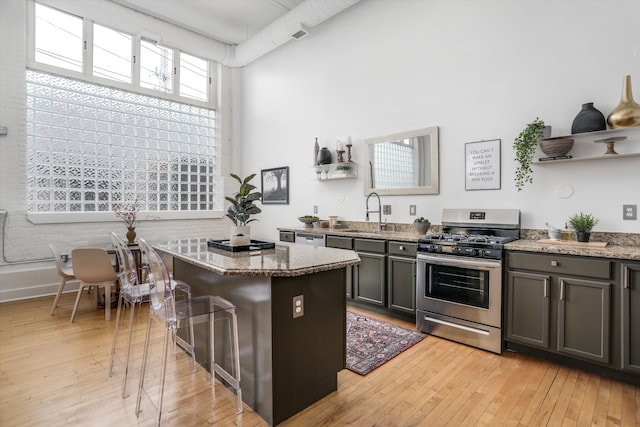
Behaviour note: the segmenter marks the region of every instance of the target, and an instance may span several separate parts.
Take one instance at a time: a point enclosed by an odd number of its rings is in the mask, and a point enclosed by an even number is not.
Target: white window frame
[[[167,93],[140,87],[140,34],[136,35],[127,30],[115,27],[106,23],[94,21],[98,24],[133,36],[132,63],[132,84],[109,79],[93,76],[93,20],[84,17],[80,17],[83,21],[83,34],[85,45],[83,52],[83,72],[78,72],[35,61],[35,0],[28,0],[26,5],[27,19],[27,44],[26,67],[36,70],[85,81],[91,83],[108,86],[128,91],[150,96],[212,109],[218,111],[217,82],[219,67],[216,62],[196,54],[188,53],[205,59],[208,63],[208,101],[204,102],[193,98],[180,96],[176,91],[180,84],[180,49],[161,43],[165,47],[173,49],[174,65],[173,92]],[[35,224],[94,222],[109,222],[118,221],[114,212],[101,212],[51,212],[45,213],[27,212],[27,220]],[[225,198],[221,191],[215,193],[216,206],[220,206],[220,210],[176,211],[141,211],[138,216],[141,221],[150,220],[198,219],[205,218],[224,218],[223,202]],[[220,133],[220,125],[218,120],[216,127],[216,157],[221,158],[222,151]],[[218,167],[214,181],[221,184],[217,186],[222,189],[223,177]],[[78,17],[78,15],[51,5],[45,1],[40,4]]]

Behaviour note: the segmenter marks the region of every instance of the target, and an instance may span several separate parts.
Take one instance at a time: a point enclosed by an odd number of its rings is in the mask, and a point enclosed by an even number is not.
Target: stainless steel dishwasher
[[[316,246],[325,246],[326,242],[326,235],[317,233],[295,232],[295,243]]]

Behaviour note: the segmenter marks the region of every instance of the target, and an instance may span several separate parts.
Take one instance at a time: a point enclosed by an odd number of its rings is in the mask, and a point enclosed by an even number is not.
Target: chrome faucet
[[[382,212],[381,203],[379,195],[375,192],[371,192],[367,197],[366,202],[366,220],[369,221],[369,214],[372,213],[377,213],[379,214],[378,223],[378,231],[382,231],[382,227],[381,218]],[[374,194],[378,201],[378,210],[369,210],[369,205],[368,207],[369,199]]]

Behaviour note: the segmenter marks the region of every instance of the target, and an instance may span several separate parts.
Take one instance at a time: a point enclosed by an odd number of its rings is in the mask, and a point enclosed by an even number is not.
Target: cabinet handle
[[[629,287],[629,267],[625,266],[623,266],[622,277],[622,281],[623,289],[628,289]]]
[[[544,281],[543,296],[544,298],[548,298],[549,296],[549,279],[545,277]]]
[[[560,300],[564,300],[565,298],[565,294],[564,296],[565,290],[565,284],[564,280],[560,280]]]
[[[405,249],[405,247],[401,245],[400,244],[399,249],[400,251],[404,251]]]
[[[558,266],[558,262],[556,260],[552,260],[550,263],[550,264],[552,267],[556,267]]]

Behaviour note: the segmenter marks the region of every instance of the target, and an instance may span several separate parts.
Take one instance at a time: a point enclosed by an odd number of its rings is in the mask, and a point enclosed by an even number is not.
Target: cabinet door
[[[355,269],[355,273],[354,299],[382,306],[386,304],[385,298],[386,280],[386,256],[381,254],[362,253],[358,252],[361,262]]]
[[[640,373],[640,263],[625,263],[622,263],[622,341],[623,369],[631,372]]]
[[[411,314],[415,314],[416,297],[416,258],[389,256],[387,264],[388,268],[388,308]]]
[[[558,276],[558,319],[557,330],[558,336],[557,351],[586,359],[609,364],[610,356],[610,322],[611,312],[610,301],[611,283],[605,282],[577,279],[564,276]]]
[[[507,308],[507,340],[518,342],[545,349],[549,349],[550,317],[550,275],[508,271],[506,304]]]

